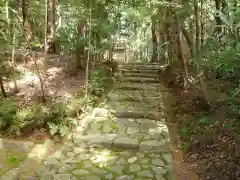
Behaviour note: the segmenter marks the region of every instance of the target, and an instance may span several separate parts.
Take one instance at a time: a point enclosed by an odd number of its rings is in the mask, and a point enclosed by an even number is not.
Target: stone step
[[[127,62],[123,64],[124,63],[120,64],[118,65],[160,65],[160,63],[153,63],[147,62],[143,62],[139,61],[141,62]]]
[[[125,111],[121,111],[119,110],[117,111],[111,113],[111,114],[118,118],[144,118],[148,119],[157,120],[162,117],[164,116],[164,114],[159,112],[155,112],[151,111],[152,112],[148,112],[142,111],[144,112],[138,111],[140,112],[133,111],[129,112]]]
[[[145,73],[131,72],[124,72],[120,74],[120,76],[129,77],[143,77],[150,78],[148,77],[153,78],[159,78],[159,75],[154,73],[149,74],[151,73]]]
[[[136,102],[134,103],[138,103],[138,101],[151,102],[153,102],[160,101],[162,97],[160,92],[157,92],[146,89],[147,90],[134,90],[136,91],[128,90],[120,90],[118,89],[114,91],[110,91],[107,96],[109,100],[122,101],[131,100]]]
[[[106,108],[110,109],[111,111],[120,112],[138,113],[140,112],[144,114],[149,113],[149,112],[158,114],[160,111],[160,107],[158,107],[159,103],[158,101],[152,102],[152,103],[144,101],[138,101],[138,103],[135,102],[137,101],[113,101],[111,100],[107,102]]]
[[[159,87],[158,89],[159,84],[158,83],[152,84],[154,83],[150,84],[149,83],[146,87],[146,84],[138,83],[139,84],[135,83],[126,82],[123,82],[119,83],[115,83],[114,87],[115,89],[128,90],[132,90],[147,91],[158,92],[159,90],[158,91]]]
[[[119,68],[119,71],[123,73],[141,73],[150,74],[154,74],[158,75],[159,74],[159,70],[155,69],[150,70],[146,69],[136,69],[130,68],[126,69],[122,68]]]
[[[131,138],[124,134],[91,134],[89,135],[79,136],[75,136],[74,141],[74,142],[78,144],[85,143],[87,147],[102,148],[116,149],[125,150],[134,150],[142,152],[151,152],[160,153],[169,152],[169,140],[163,140],[165,139],[159,140],[144,140],[140,141],[136,138]]]
[[[76,133],[79,137],[88,135],[97,134],[120,134],[129,137],[138,139],[139,141],[146,140],[161,140],[163,139],[168,140],[169,138],[168,129],[166,123],[165,118],[161,118],[157,121],[148,119],[134,118],[122,118],[108,117],[110,118],[102,117],[87,117],[87,119],[82,119],[83,123],[80,124],[76,130],[77,133]],[[91,121],[89,121],[89,118],[91,118]],[[88,121],[86,125],[86,122],[83,121]]]
[[[150,70],[148,69],[153,70],[159,70],[163,69],[163,66],[162,66],[158,64],[138,64],[130,65],[124,64],[124,65],[122,64],[121,66],[121,64],[117,66],[121,69],[143,69]]]
[[[159,79],[153,78],[136,77],[121,77],[118,79],[122,82],[126,82],[139,83],[158,83],[159,81]]]

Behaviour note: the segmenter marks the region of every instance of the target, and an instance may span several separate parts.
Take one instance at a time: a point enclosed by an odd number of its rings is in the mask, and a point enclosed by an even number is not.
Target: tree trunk
[[[49,45],[48,52],[51,53],[56,54],[56,0],[50,0],[49,3],[49,12],[48,10],[49,18],[48,17],[49,28],[50,34],[48,40],[48,47]]]
[[[188,46],[190,49],[190,50],[192,57],[195,57],[196,53],[196,50],[193,42],[191,37],[189,33],[184,26],[183,24],[182,29],[183,35],[185,36]]]
[[[152,24],[151,28],[152,34],[152,55],[151,62],[155,62],[156,61],[158,56],[157,47],[157,43],[156,28],[156,21],[154,17],[152,17]]]
[[[29,10],[29,0],[22,0],[21,9],[22,7],[22,16],[23,22],[24,34],[27,44],[29,44],[33,37],[32,29],[31,25],[32,27],[32,25],[29,19],[30,16],[29,15],[28,8]]]
[[[222,22],[220,17],[218,16],[220,15],[215,15],[215,19],[217,27],[216,26],[215,30],[218,34],[222,32],[222,27],[221,29]],[[221,0],[215,0],[215,7],[217,11],[220,11],[221,9]]]
[[[16,69],[15,56],[16,39],[16,35],[15,30],[16,32],[15,25],[15,16],[13,19],[13,25],[12,23],[13,28],[12,32],[13,31],[12,47],[12,58],[11,56],[13,70],[14,75],[16,73]],[[17,86],[17,82],[15,76],[13,77],[14,87],[14,93],[17,93],[19,91]]]
[[[77,25],[76,31],[77,35],[76,46],[76,65],[77,69],[83,69],[87,68],[85,66],[86,62],[84,61],[86,61],[85,54],[85,49],[86,41],[85,43],[86,31],[86,26],[87,22],[84,20],[80,20]]]
[[[6,97],[7,97],[7,96],[4,86],[2,76],[0,76],[0,86],[2,93],[3,96]]]
[[[203,8],[204,0],[201,0],[201,15],[200,19],[201,27],[201,48],[203,46],[204,42],[205,31],[204,28],[204,9]]]
[[[200,50],[201,45],[200,42],[201,44],[200,31],[200,26],[199,21],[200,23],[199,18],[200,20],[199,15],[199,13],[198,0],[194,0],[194,7],[195,21],[196,35],[195,40],[196,38],[196,44],[195,42],[196,46],[196,53],[198,54]]]
[[[48,28],[48,0],[45,0],[45,17],[44,32],[44,73],[45,75],[48,67],[47,62],[48,64],[47,60],[48,46],[48,39],[47,41],[48,37],[47,39],[48,32],[47,34]]]

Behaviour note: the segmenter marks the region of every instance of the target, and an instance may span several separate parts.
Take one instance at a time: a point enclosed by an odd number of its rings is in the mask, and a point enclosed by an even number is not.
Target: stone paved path
[[[54,179],[59,180],[112,180],[174,180],[172,169],[172,158],[169,148],[169,135],[168,130],[162,109],[163,105],[161,95],[158,86],[158,71],[160,67],[156,65],[137,65],[132,64],[128,65],[119,65],[120,72],[113,89],[108,95],[107,104],[103,107],[94,109],[91,115],[85,117],[73,135],[74,144],[69,140],[63,148],[50,157],[42,164],[37,173],[42,180],[50,180]]]

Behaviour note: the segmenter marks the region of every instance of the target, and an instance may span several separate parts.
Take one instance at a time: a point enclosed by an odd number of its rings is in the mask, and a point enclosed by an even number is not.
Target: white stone
[[[150,140],[151,138],[151,136],[149,135],[144,135],[144,140]]]
[[[119,155],[126,157],[128,157],[132,155],[133,154],[127,151],[122,151],[118,153],[120,154]]]
[[[123,175],[119,177],[116,177],[116,180],[133,180],[134,178],[134,176],[132,175],[128,176],[130,175]]]
[[[113,141],[117,136],[116,134],[95,134],[93,135],[87,135],[82,137],[81,139],[91,145],[102,145],[111,146],[111,145]]]
[[[137,161],[137,157],[133,157],[129,159],[128,158],[128,163],[132,163],[131,164],[136,162]]]
[[[71,174],[56,174],[55,176],[54,174],[54,179],[61,180],[71,180],[72,176]]]
[[[90,157],[90,155],[88,154],[80,154],[75,158],[78,159],[80,161],[84,160],[88,160]]]
[[[104,122],[103,127],[103,132],[106,133],[110,133],[112,130],[113,129],[112,126],[109,121],[105,121],[107,122]]]
[[[92,122],[91,125],[91,129],[96,131],[100,129],[101,128],[101,124],[100,123]]]
[[[52,175],[48,174],[46,174],[42,176],[40,180],[52,180],[53,179]],[[4,179],[5,179],[5,177],[1,178]]]
[[[59,164],[59,161],[57,159],[53,158],[50,158],[43,164],[48,165],[55,165]]]
[[[74,157],[75,153],[71,152],[67,152],[66,156],[67,155],[69,157]]]
[[[160,159],[152,159],[152,164],[158,166],[164,166],[165,165],[164,162]]]
[[[90,174],[90,172],[86,170],[82,169],[78,169],[71,172],[75,175],[85,175]]]
[[[152,170],[157,174],[162,174],[160,175],[165,174],[167,173],[167,170],[165,168],[161,167],[152,166]]]
[[[92,111],[94,112],[92,113],[94,117],[107,117],[109,113],[108,109],[102,108],[96,108]]]
[[[144,177],[149,177],[149,178],[153,177],[153,173],[152,175],[151,171],[147,170],[144,170],[139,172],[138,171],[137,176]]]
[[[172,162],[172,155],[169,153],[165,154],[162,154],[162,157],[164,161],[168,164],[171,164]]]
[[[160,132],[153,130],[154,131],[150,131],[149,134],[151,138],[151,139],[158,140],[163,140],[163,138]]]
[[[87,149],[79,147],[74,147],[73,150],[74,153],[83,153],[87,152]]]
[[[97,176],[91,175],[92,176],[88,176],[84,177],[84,180],[101,180],[101,178]]]
[[[104,177],[106,177],[106,179],[112,180],[113,178],[113,174],[111,173],[109,174],[108,174]]]
[[[114,165],[110,167],[110,170],[116,173],[117,173],[121,174],[124,168],[124,166],[122,165]]]
[[[80,123],[83,130],[87,128],[92,121],[94,121],[94,117],[89,115],[85,117],[81,120],[81,122]],[[81,130],[80,127],[79,130]]]
[[[66,164],[62,165],[58,168],[58,173],[62,173],[61,174],[69,170],[72,170],[74,167],[70,165]]]
[[[113,147],[120,148],[137,148],[138,146],[138,141],[136,139],[125,137],[120,137],[116,138],[113,142]]]
[[[144,141],[140,143],[140,151],[144,151],[148,152],[146,151],[150,152],[148,151],[157,152],[168,152],[169,150],[169,144],[165,142],[167,141],[157,141],[151,140],[153,141]]]
[[[120,157],[114,156],[111,156],[107,157],[107,164],[110,165],[111,165],[117,162],[119,160],[116,160]]]
[[[147,164],[149,161],[149,159],[145,158],[144,158],[140,160],[141,164]]]
[[[107,173],[108,172],[103,169],[97,168],[95,167],[91,169],[92,174],[93,173],[102,175]]]
[[[92,167],[92,165],[90,161],[88,160],[87,160],[83,162],[82,165],[85,169],[91,169]]]
[[[62,152],[61,151],[57,151],[51,156],[56,159],[60,159],[62,156]]]
[[[117,162],[116,160],[116,164],[126,164],[126,160],[122,158],[120,158]]]
[[[137,133],[140,131],[138,129],[130,127],[128,127],[127,130],[127,134],[131,134],[129,135]]]
[[[131,164],[129,170],[131,172],[137,172],[141,170],[141,168],[139,164]]]
[[[149,169],[150,167],[150,165],[148,164],[141,164],[142,167],[146,169]]]

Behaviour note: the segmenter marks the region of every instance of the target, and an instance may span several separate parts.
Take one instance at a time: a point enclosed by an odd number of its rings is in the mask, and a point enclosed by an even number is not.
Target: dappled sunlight
[[[111,155],[111,151],[107,149],[100,150],[96,149],[94,150],[93,148],[93,153],[91,158],[90,159],[92,163],[97,165],[98,166],[102,168],[108,166],[108,163],[112,160],[113,160],[112,156]]]

